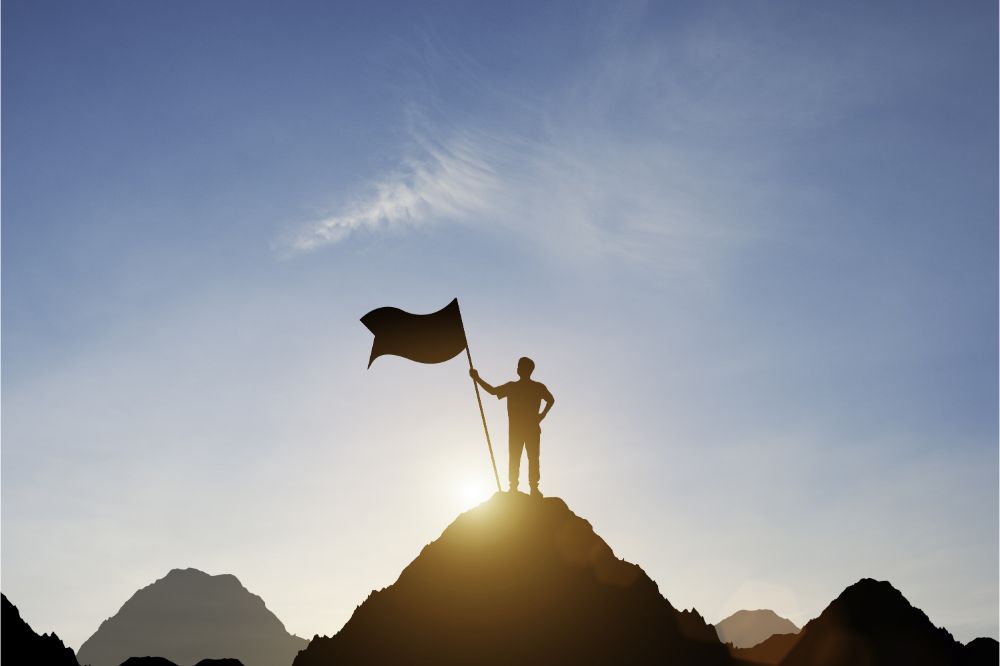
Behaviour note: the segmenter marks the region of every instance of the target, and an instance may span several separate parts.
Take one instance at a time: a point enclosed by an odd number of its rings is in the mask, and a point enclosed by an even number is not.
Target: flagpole
[[[470,377],[474,387],[485,435],[498,492],[502,492],[501,484],[498,473],[493,449],[485,417],[478,384],[475,379]],[[474,368],[469,347],[467,335],[465,335],[464,322],[460,319],[462,323],[462,329],[466,339],[466,344],[465,349],[470,371]]]

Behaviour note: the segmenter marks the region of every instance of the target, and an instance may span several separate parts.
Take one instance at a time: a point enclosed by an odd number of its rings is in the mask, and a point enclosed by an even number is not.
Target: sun
[[[456,495],[463,505],[470,507],[481,503],[489,499],[491,492],[491,488],[485,480],[481,480],[470,477],[467,477],[460,480],[456,485]]]

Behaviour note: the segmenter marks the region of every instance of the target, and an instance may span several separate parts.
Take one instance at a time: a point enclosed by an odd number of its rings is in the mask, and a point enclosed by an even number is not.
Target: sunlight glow
[[[470,508],[487,500],[491,494],[491,487],[483,480],[469,477],[461,480],[456,484],[456,494],[458,498],[462,503],[463,507]]]

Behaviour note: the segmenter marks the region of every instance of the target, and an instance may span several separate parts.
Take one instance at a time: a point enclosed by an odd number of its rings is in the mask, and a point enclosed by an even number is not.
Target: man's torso
[[[521,379],[498,387],[497,398],[507,398],[507,405],[510,430],[522,432],[540,429],[538,418],[540,411],[540,406],[543,399],[551,399],[551,395],[544,384],[528,379]]]

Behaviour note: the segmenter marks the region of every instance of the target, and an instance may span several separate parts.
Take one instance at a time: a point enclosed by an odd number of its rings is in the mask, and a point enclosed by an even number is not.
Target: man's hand
[[[482,380],[477,370],[473,368],[470,368],[469,373],[470,376],[476,384],[492,395],[497,395],[497,388]]]

